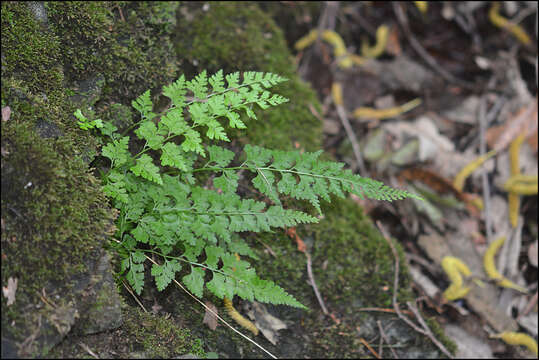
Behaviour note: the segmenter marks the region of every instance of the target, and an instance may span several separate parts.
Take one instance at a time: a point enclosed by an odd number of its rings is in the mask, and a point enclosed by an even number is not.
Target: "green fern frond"
[[[150,90],[148,90],[145,92],[132,102],[132,106],[137,110],[140,112],[142,118],[145,119],[151,120],[157,115],[152,112],[153,105],[150,96]]]
[[[131,103],[142,117],[126,131],[133,129],[136,137],[143,141],[143,145],[134,156],[129,149],[130,138],[119,134],[112,122],[85,119],[80,110],[75,112],[81,129],[99,128],[108,141],[102,149],[102,155],[111,160],[111,169],[103,178],[103,190],[119,211],[114,247],[120,259],[120,270],[138,295],[144,287],[144,264],[147,252],[161,258],[161,262],[150,267],[158,291],[165,289],[182,269],[189,271],[181,279],[194,296],[203,297],[204,287],[220,298],[238,296],[247,299],[306,308],[291,295],[271,281],[260,279],[248,262],[237,258],[235,253],[256,259],[254,252],[238,234],[245,232],[260,232],[302,224],[318,222],[318,218],[297,210],[283,208],[281,201],[282,196],[308,201],[321,213],[320,200],[330,201],[332,194],[343,198],[347,192],[370,198],[389,201],[417,196],[406,191],[391,188],[377,181],[354,174],[340,163],[320,160],[321,151],[303,154],[297,151],[279,151],[248,145],[244,147],[245,160],[238,166],[233,166],[236,153],[214,144],[218,141],[230,141],[225,127],[243,129],[249,125],[240,119],[242,111],[250,119],[256,119],[254,104],[263,109],[284,103],[289,100],[268,90],[288,79],[272,73],[252,72],[225,74],[221,70],[208,77],[206,70],[188,82],[183,75],[171,84],[163,87],[163,95],[170,99],[171,105],[160,114],[154,113],[149,89]],[[242,197],[237,194],[238,184],[248,177],[254,189],[267,197],[273,204]],[[213,190],[201,187],[194,175],[198,171],[214,171]],[[194,168],[200,158],[206,158],[202,167]],[[204,275],[212,272],[212,279],[206,283]]]

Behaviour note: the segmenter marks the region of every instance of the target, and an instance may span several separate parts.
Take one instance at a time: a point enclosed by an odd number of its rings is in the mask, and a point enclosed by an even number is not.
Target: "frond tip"
[[[422,198],[405,190],[391,188],[378,181],[354,174],[349,169],[343,170],[344,164],[330,161],[322,161],[318,159],[322,151],[302,154],[298,151],[284,151],[270,150],[255,146],[248,145],[244,148],[247,158],[245,167],[258,175],[252,180],[253,186],[279,205],[278,193],[291,196],[296,199],[307,200],[320,212],[320,198],[329,201],[329,195],[333,194],[342,198],[347,191],[362,198],[366,197],[372,199],[388,201],[399,200],[407,198],[414,198],[422,200]],[[276,179],[275,174],[280,174],[280,180]]]

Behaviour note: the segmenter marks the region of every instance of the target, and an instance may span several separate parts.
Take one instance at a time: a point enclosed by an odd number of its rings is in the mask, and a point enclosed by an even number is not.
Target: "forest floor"
[[[287,34],[290,46],[295,48],[299,74],[317,90],[323,105],[322,114],[312,110],[324,123],[325,149],[361,174],[420,194],[426,200],[388,203],[357,199],[374,221],[400,242],[405,250],[419,305],[423,311],[435,316],[458,346],[457,357],[527,357],[532,353],[524,347],[511,346],[494,337],[502,332],[517,332],[537,338],[537,263],[537,137],[537,4],[472,2],[440,3],[420,2],[402,4],[389,2],[340,4],[326,3],[318,20],[311,19],[308,14],[296,15],[297,29],[308,29],[302,34]],[[442,266],[454,277],[457,269],[447,256],[456,257],[469,268],[471,275],[445,293],[451,282]],[[519,286],[504,287],[500,275]],[[291,2],[286,4],[292,11],[295,5]],[[515,341],[526,339],[518,334]]]

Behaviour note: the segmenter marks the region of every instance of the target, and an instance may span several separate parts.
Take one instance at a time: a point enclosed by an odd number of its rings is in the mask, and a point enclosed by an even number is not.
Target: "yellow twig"
[[[428,9],[428,2],[426,1],[414,1],[414,3],[418,9],[421,13],[421,14],[425,15]]]
[[[246,329],[252,332],[255,336],[259,334],[259,329],[249,320],[244,317],[234,308],[231,300],[226,297],[223,298],[224,305],[230,317],[234,320],[240,325]]]
[[[488,159],[496,154],[496,150],[493,150],[481,156],[480,156],[468,164],[463,168],[461,170],[455,177],[453,184],[457,190],[462,191],[464,186],[465,181],[470,174],[472,173]]]
[[[366,58],[375,58],[381,55],[385,49],[387,44],[389,32],[389,27],[386,25],[382,25],[377,28],[376,34],[376,44],[372,47],[370,47],[366,39],[363,40],[361,46],[361,55]]]
[[[489,18],[492,23],[497,27],[505,29],[510,32],[522,43],[526,45],[531,44],[531,39],[520,25],[514,24],[507,19],[503,17],[499,14],[500,6],[500,2],[494,2],[489,11]]]
[[[523,333],[511,332],[504,332],[499,334],[491,336],[491,338],[500,338],[508,344],[513,345],[524,345],[537,356],[538,354],[538,348],[537,343],[532,337],[528,335]]]
[[[524,293],[527,293],[527,289],[515,284],[506,278],[497,270],[495,265],[494,258],[500,247],[502,246],[507,237],[503,236],[496,240],[490,245],[485,253],[483,260],[484,268],[486,273],[489,278],[496,280],[497,285],[508,288],[511,288]]]
[[[452,284],[445,290],[443,294],[444,298],[450,301],[458,299],[463,297],[469,292],[470,288],[466,287],[462,287],[463,283],[461,273],[465,276],[470,276],[471,272],[467,266],[459,259],[455,257],[449,256],[445,256],[442,260],[441,264],[443,269],[446,273]]]
[[[354,54],[348,53],[344,42],[341,36],[335,32],[330,30],[326,30],[322,32],[321,38],[332,45],[334,49],[334,55],[337,60],[338,66],[342,68],[349,68],[354,65],[361,65],[365,60]],[[295,47],[298,51],[303,49],[314,43],[318,35],[318,30],[313,29],[305,36],[300,39],[295,43]]]
[[[411,110],[420,104],[421,104],[421,99],[417,98],[413,100],[400,106],[395,107],[386,109],[377,109],[365,107],[360,107],[353,111],[353,115],[357,118],[364,118],[375,119],[379,120],[394,117]]]

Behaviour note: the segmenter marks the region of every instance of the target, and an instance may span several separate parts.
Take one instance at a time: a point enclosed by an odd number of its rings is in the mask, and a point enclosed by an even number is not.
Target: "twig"
[[[94,353],[87,345],[81,342],[77,344],[80,346],[87,352],[92,356],[97,359],[99,359],[99,356]]]
[[[473,84],[455,77],[450,73],[438,65],[435,59],[426,51],[415,37],[409,28],[408,19],[400,4],[393,2],[393,8],[399,23],[403,29],[406,36],[411,45],[418,54],[435,70],[445,79],[450,82],[458,84],[463,87],[470,89],[475,89]]]
[[[433,335],[428,326],[425,322],[418,310],[411,302],[407,302],[407,304],[408,308],[412,311],[417,319],[421,325],[426,331],[427,335],[434,344],[447,356],[451,359],[453,358],[451,354],[445,347],[442,343],[438,341],[434,335]]]
[[[399,273],[399,257],[397,252],[389,237],[387,232],[380,221],[375,221],[385,240],[386,240],[390,247],[395,259],[395,274],[393,290],[393,296],[392,300],[394,308],[399,318],[405,322],[417,332],[426,336],[447,356],[451,359],[453,358],[447,349],[435,338],[430,329],[424,321],[415,307],[409,303],[407,303],[409,308],[416,316],[422,327],[420,328],[404,315],[402,313],[397,302],[398,277]]]
[[[426,335],[425,331],[421,329],[405,316],[402,313],[397,302],[397,292],[399,280],[399,259],[398,254],[391,241],[390,240],[388,235],[385,229],[382,225],[380,221],[377,221],[376,223],[384,238],[388,243],[391,249],[395,259],[395,271],[393,291],[392,301],[394,309],[398,316],[400,318],[404,321],[415,330],[420,333]]]
[[[380,336],[378,348],[380,350],[378,350],[380,357],[384,358],[383,357],[383,345],[384,341],[389,344],[384,338],[382,335],[381,321],[379,320],[377,320],[377,324],[379,328],[380,332]]]
[[[347,135],[352,145],[353,151],[359,168],[361,172],[361,176],[369,176],[367,171],[362,157],[357,139],[349,121],[344,108],[342,105],[337,104],[334,102],[340,119],[345,129]]]
[[[320,45],[321,39],[322,34],[324,30],[334,30],[335,26],[335,20],[339,7],[339,1],[326,1],[324,10],[320,17],[318,25],[318,32],[317,39],[314,46],[317,51],[318,51]]]
[[[376,352],[364,338],[360,338],[360,342],[367,347],[370,352],[371,350],[371,352],[377,359],[381,359],[380,355]]]
[[[318,301],[325,315],[328,315],[328,312],[323,300],[319,292],[315,282],[314,277],[312,273],[311,258],[309,252],[306,251],[305,254],[307,258],[307,271],[308,275],[311,285],[312,286]]]
[[[538,301],[538,293],[536,290],[535,294],[525,307],[523,311],[519,314],[516,320],[518,321],[522,316],[526,316],[536,305]]]
[[[380,320],[377,321],[377,322],[381,336],[388,345],[390,344],[383,328]],[[395,359],[398,359],[398,356],[392,346],[390,349]],[[380,356],[382,356],[382,348],[380,348]]]
[[[492,236],[492,232],[489,209],[490,197],[490,190],[486,171],[482,171],[482,175],[484,214],[486,231],[487,245],[491,243]],[[486,129],[487,125],[486,112],[486,97],[484,96],[480,99],[478,115],[480,135],[480,157],[486,153]]]
[[[356,310],[358,311],[371,312],[382,312],[391,313],[395,313],[395,310],[393,309],[389,309],[373,307],[363,307],[365,308],[360,308]],[[404,310],[401,312],[410,314],[410,312],[406,310]]]
[[[125,283],[125,280],[122,279],[122,283],[127,290],[135,300],[139,306],[143,309],[143,311],[147,313],[148,312],[138,298],[133,292],[128,284]]]

